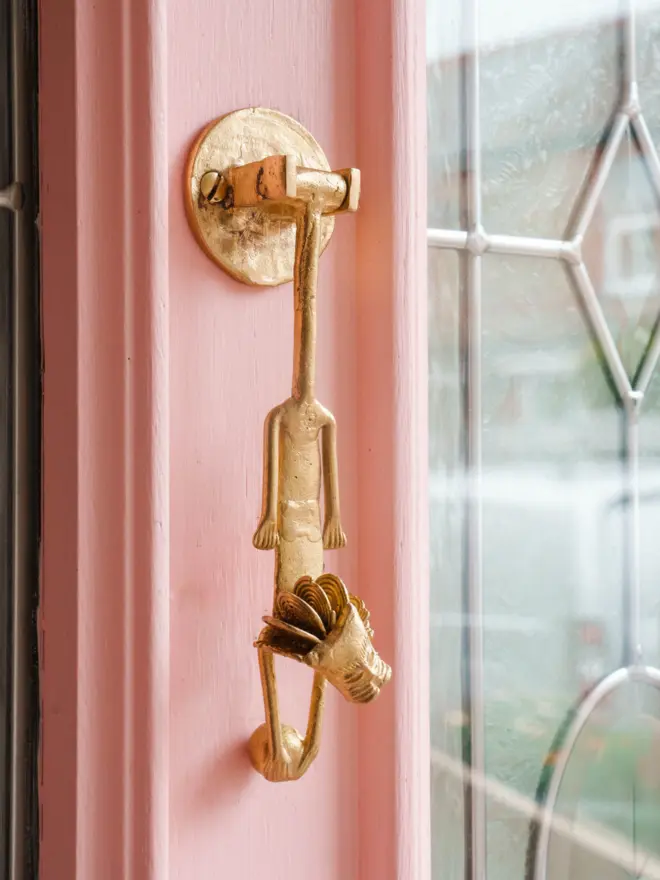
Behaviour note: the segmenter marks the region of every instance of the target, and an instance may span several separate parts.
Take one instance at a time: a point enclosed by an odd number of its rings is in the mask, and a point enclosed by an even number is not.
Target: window
[[[660,4],[642,1],[636,13],[613,2],[517,3],[512,0],[428,0],[427,91],[429,158],[429,287],[433,880],[560,880],[657,876],[660,865],[660,774],[660,698],[660,401],[658,372],[660,299]]]

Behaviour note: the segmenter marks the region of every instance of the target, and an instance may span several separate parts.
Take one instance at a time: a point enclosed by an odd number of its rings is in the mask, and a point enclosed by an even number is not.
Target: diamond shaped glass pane
[[[595,16],[579,28],[570,20],[568,4],[564,11],[548,16],[553,28],[536,33],[530,22],[519,38],[502,39],[502,33],[515,33],[515,22],[523,6],[511,4],[508,20],[501,0],[486,0],[482,5],[481,92],[482,113],[481,117],[484,226],[491,232],[537,236],[562,237],[595,151],[615,107],[618,94],[618,39],[616,26]],[[531,3],[530,9],[546,9],[544,4]]]
[[[629,132],[625,137],[604,187],[592,222],[585,237],[584,258],[603,311],[629,376],[633,379],[650,342],[660,311],[660,214],[657,197],[652,188],[645,165],[632,136]]]

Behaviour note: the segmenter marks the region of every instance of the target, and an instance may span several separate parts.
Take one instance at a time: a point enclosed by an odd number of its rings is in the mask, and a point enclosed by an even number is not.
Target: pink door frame
[[[41,664],[43,696],[41,880],[161,880],[184,876],[198,849],[218,858],[208,877],[240,858],[213,841],[240,808],[256,819],[243,836],[257,866],[275,860],[292,880],[317,861],[323,835],[350,842],[317,876],[376,880],[427,880],[430,874],[428,789],[425,181],[424,0],[341,0],[337,3],[282,0],[275,14],[268,0],[246,0],[240,7],[201,0],[41,0],[41,135],[44,376],[44,524]],[[185,381],[186,319],[196,302],[183,296],[184,280],[222,289],[212,306],[228,324],[245,321],[247,294],[219,278],[188,237],[179,190],[183,156],[195,131],[212,116],[248,103],[281,106],[349,154],[329,158],[362,167],[363,201],[354,225],[341,239],[352,278],[344,293],[336,255],[323,257],[338,303],[327,306],[338,328],[330,340],[351,367],[346,375],[327,351],[323,369],[334,370],[335,400],[350,434],[344,450],[354,506],[350,569],[374,615],[379,649],[395,668],[393,683],[376,704],[355,714],[336,708],[323,747],[324,759],[311,781],[263,788],[250,778],[221,808],[210,800],[208,827],[198,812],[190,831],[182,789],[189,747],[179,728],[180,676],[192,669],[184,644],[199,637],[197,619],[220,615],[211,557],[202,557],[194,576],[208,580],[216,593],[178,589],[191,567],[180,508],[196,504],[192,488],[199,479],[180,425],[193,382],[232,391],[221,355],[216,359],[218,374],[201,381],[193,363]],[[259,700],[253,664],[245,674],[232,669],[227,640],[195,682],[212,726],[238,714],[238,729],[248,735]],[[263,610],[260,586],[238,605],[225,595],[223,608],[236,615],[236,646],[244,644]],[[251,300],[256,333],[286,322],[286,307],[273,300]],[[199,88],[198,33],[211,15],[209,68],[215,85]],[[329,69],[293,80],[273,64],[288,53],[304,65],[325,64]],[[305,845],[290,866],[280,837],[293,815]],[[216,496],[208,513],[221,535],[239,502]],[[333,108],[318,107],[322,76],[337,96]],[[251,578],[264,576],[270,563],[245,555]],[[237,544],[213,559],[232,569],[231,553],[250,553]],[[230,429],[219,414],[207,430],[222,439]],[[213,685],[226,669],[237,678],[227,692]],[[225,476],[217,461],[200,476],[205,483]],[[228,752],[226,777],[244,758]],[[254,407],[261,419],[264,403],[255,391]],[[243,674],[250,699],[242,699]]]

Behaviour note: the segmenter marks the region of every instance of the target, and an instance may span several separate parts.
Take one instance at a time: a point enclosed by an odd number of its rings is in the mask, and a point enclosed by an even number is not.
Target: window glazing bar
[[[625,507],[625,520],[626,538],[624,543],[625,553],[625,573],[627,580],[623,593],[623,651],[622,666],[632,666],[642,663],[641,615],[640,526],[639,481],[639,411],[643,395],[637,391],[625,400],[624,413],[624,455],[627,503]]]
[[[572,251],[572,243],[559,240],[536,238],[520,237],[508,235],[487,235],[488,251],[495,253],[507,255],[517,255],[560,259],[568,257]]]
[[[570,267],[570,274],[574,282],[575,287],[589,320],[589,322],[604,357],[613,381],[622,402],[636,396],[611,333],[599,305],[597,296],[584,264],[580,263]]]
[[[433,247],[457,249],[463,249],[467,247],[468,233],[464,231],[458,231],[432,228],[427,230],[427,239],[429,246]]]
[[[429,228],[427,232],[427,242],[430,247],[466,250],[480,254],[490,253],[573,260],[576,252],[576,245],[569,241],[508,235],[494,235],[482,231],[476,235],[461,231],[448,230]]]
[[[486,880],[486,800],[483,789],[472,784],[473,774],[479,777],[485,774],[484,662],[482,556],[481,465],[481,316],[483,235],[481,193],[480,77],[479,68],[478,0],[466,0],[463,6],[464,43],[466,50],[461,66],[464,93],[463,150],[466,190],[463,194],[465,220],[468,231],[464,256],[460,330],[461,336],[462,409],[464,450],[467,484],[464,513],[463,566],[463,713],[469,720],[469,736],[463,742],[465,816],[466,820],[465,875],[472,880]]]
[[[627,104],[632,107],[638,105],[636,30],[634,0],[624,0],[623,38],[622,83],[622,94]]]
[[[651,344],[645,355],[635,382],[635,387],[641,394],[645,394],[652,378],[660,355],[660,326],[656,324]]]
[[[635,390],[631,390],[624,400],[624,464],[628,504],[625,513],[625,526],[626,532],[624,544],[626,559],[625,575],[628,583],[624,585],[623,630],[623,666],[641,664],[643,655],[641,633],[641,546],[639,456],[639,420],[646,384],[642,388],[637,381]],[[656,193],[660,195],[660,164],[656,150],[640,111],[637,77],[637,59],[635,5],[634,0],[625,0],[626,12],[623,22],[622,93],[629,115],[631,127]],[[657,352],[654,359],[658,333],[656,328],[655,337],[644,359],[638,379],[644,379],[644,370],[648,364],[652,367],[657,359]]]

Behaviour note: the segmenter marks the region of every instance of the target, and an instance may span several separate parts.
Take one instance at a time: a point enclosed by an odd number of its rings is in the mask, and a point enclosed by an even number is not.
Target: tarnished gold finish
[[[375,698],[392,673],[374,650],[368,612],[361,599],[349,594],[341,579],[324,571],[324,549],[340,549],[346,542],[340,515],[335,418],[315,397],[316,305],[319,257],[331,233],[332,214],[357,210],[359,198],[359,170],[331,171],[318,145],[298,123],[273,111],[256,109],[231,114],[205,130],[192,151],[188,177],[190,222],[205,250],[232,275],[253,284],[276,284],[294,277],[294,359],[291,397],[270,411],[265,421],[262,513],[252,541],[257,549],[275,551],[275,590],[273,610],[257,640],[266,721],[250,738],[250,754],[254,766],[269,781],[286,781],[302,777],[318,753],[326,682],[333,684],[350,702],[367,703]],[[315,670],[306,734],[280,723],[274,662],[275,653],[302,662]],[[321,517],[321,490],[325,509]]]

